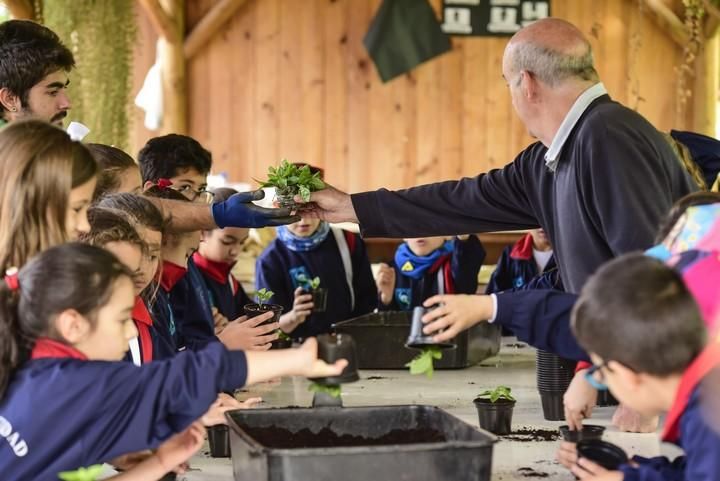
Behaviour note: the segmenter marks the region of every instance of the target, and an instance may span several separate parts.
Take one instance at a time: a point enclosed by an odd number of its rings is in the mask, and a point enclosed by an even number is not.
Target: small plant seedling
[[[309,281],[309,285],[312,290],[315,290],[319,288],[321,281],[319,277],[316,277]]]
[[[316,277],[312,279],[308,279],[306,275],[300,273],[297,277],[297,283],[304,285],[302,286],[311,290],[315,290],[319,287],[321,282],[320,278],[316,276]]]
[[[281,329],[277,329],[278,339],[282,341],[292,341],[292,337],[290,336]]]
[[[278,196],[287,197],[293,197],[299,194],[305,202],[309,202],[311,192],[321,190],[325,188],[325,184],[321,179],[319,173],[313,174],[307,165],[299,167],[290,163],[287,159],[283,159],[278,167],[269,166],[268,173],[268,178],[265,182],[260,182],[261,187],[274,187]]]
[[[487,390],[477,396],[478,398],[485,399],[489,399],[493,404],[499,400],[505,400],[515,402],[516,400],[511,394],[511,388],[504,386],[499,386],[492,390]]]
[[[273,297],[274,293],[274,292],[269,290],[265,288],[260,288],[256,293],[256,299],[259,305],[266,305],[271,298]]]
[[[340,398],[341,394],[341,387],[338,385],[325,385],[312,382],[308,387],[308,391],[316,393],[324,393],[334,398]]]
[[[432,378],[434,371],[434,360],[438,360],[442,359],[442,350],[436,346],[427,346],[422,349],[421,353],[408,363],[405,366],[410,368],[410,372],[412,375],[425,374],[428,378]]]
[[[86,468],[81,468],[77,470],[73,471],[69,471],[61,472],[58,475],[59,478],[64,481],[94,481],[100,476],[103,471],[103,465],[93,465]]]

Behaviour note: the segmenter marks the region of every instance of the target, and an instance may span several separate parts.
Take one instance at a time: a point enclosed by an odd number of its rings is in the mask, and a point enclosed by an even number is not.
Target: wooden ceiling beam
[[[247,3],[247,0],[219,0],[211,9],[197,24],[189,34],[185,40],[184,45],[184,52],[187,59],[192,58],[218,31],[228,20],[230,20],[240,7]]]
[[[652,17],[658,26],[668,34],[679,46],[684,47],[689,42],[690,34],[684,23],[662,0],[641,0],[647,8]]]

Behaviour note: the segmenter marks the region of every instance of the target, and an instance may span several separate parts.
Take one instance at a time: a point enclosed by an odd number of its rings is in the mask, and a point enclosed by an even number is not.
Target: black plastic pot
[[[494,403],[488,399],[482,398],[476,398],[473,402],[478,412],[479,422],[481,428],[498,435],[503,435],[510,434],[512,427],[512,420],[513,410],[516,402],[507,400],[499,400]]]
[[[598,464],[608,470],[616,470],[620,465],[628,462],[628,455],[619,447],[606,441],[596,440],[584,440],[577,443],[577,450],[578,456],[588,459]]]
[[[544,419],[550,421],[561,421],[565,419],[564,412],[563,393],[550,393],[541,391],[540,393]]]
[[[313,308],[313,312],[322,313],[326,312],[327,308],[328,288],[317,288],[310,291],[310,293],[312,296]]]
[[[356,350],[354,340],[349,336],[345,334],[325,334],[317,336],[318,346],[318,358],[330,364],[342,359],[346,359],[349,363],[339,376],[312,379],[315,383],[327,385],[338,385],[359,380],[358,368]]]
[[[417,349],[433,346],[443,349],[451,349],[456,347],[455,343],[445,342],[439,343],[434,341],[432,336],[424,335],[423,330],[424,325],[422,322],[422,318],[427,311],[431,310],[417,305],[413,310],[409,336],[406,342],[406,347]]]
[[[176,481],[177,479],[177,473],[173,472],[169,472],[159,479],[158,481]]]
[[[210,449],[210,456],[216,458],[226,458],[230,457],[230,451],[229,430],[227,425],[218,425],[216,426],[207,427],[208,440]]]
[[[251,304],[244,305],[244,313],[249,319],[266,313],[270,311],[274,312],[274,316],[260,325],[264,325],[279,321],[279,319],[283,311],[283,307],[276,304],[260,304],[255,303]],[[271,349],[282,349],[292,347],[292,343],[293,342],[279,339],[272,342]]]
[[[573,443],[576,443],[583,440],[600,440],[605,430],[605,426],[591,425],[583,425],[582,430],[570,430],[569,426],[565,425],[559,427],[559,430],[565,441]]]

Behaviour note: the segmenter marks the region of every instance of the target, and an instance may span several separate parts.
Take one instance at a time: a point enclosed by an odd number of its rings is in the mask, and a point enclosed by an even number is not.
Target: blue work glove
[[[263,208],[251,202],[263,199],[265,194],[263,190],[254,191],[239,193],[232,196],[227,200],[212,205],[212,214],[215,222],[219,228],[230,227],[246,227],[248,228],[285,225],[300,221],[300,216],[291,214],[290,208]]]

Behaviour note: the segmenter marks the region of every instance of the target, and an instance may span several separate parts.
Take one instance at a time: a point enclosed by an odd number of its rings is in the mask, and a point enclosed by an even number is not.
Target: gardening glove
[[[300,220],[300,216],[290,214],[290,210],[286,208],[269,209],[261,207],[251,202],[263,199],[265,194],[263,190],[257,190],[235,194],[225,201],[213,204],[211,208],[214,221],[219,228],[232,227],[246,227],[251,228],[255,227],[276,226],[290,224]]]

